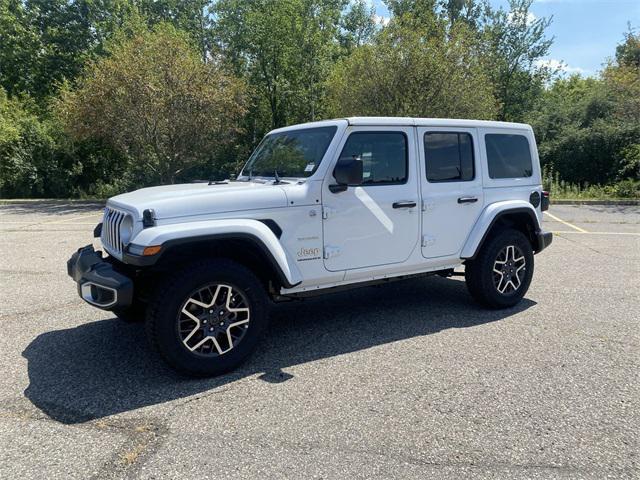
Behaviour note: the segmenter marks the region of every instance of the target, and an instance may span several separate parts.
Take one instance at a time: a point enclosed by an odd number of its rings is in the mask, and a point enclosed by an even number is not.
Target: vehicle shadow
[[[124,323],[116,319],[105,320],[84,324],[75,328],[44,333],[32,341],[23,353],[28,362],[29,385],[24,394],[33,404],[55,420],[70,424],[79,423],[216,389],[250,375],[260,373],[261,380],[277,383],[289,380],[293,376],[282,371],[287,367],[360,350],[409,338],[427,335],[451,328],[466,328],[501,320],[530,308],[535,302],[525,299],[515,308],[498,311],[484,310],[475,305],[461,281],[431,277],[337,293],[304,301],[277,305],[272,312],[270,327],[257,352],[235,372],[214,379],[188,379],[173,373],[147,346],[142,325]]]

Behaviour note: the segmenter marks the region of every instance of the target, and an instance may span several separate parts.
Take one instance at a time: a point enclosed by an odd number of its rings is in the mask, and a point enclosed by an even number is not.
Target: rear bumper
[[[77,284],[79,296],[88,303],[101,309],[110,310],[125,308],[131,305],[133,297],[133,281],[126,276],[116,271],[112,264],[102,258],[100,254],[95,251],[92,245],[88,245],[75,252],[67,262],[67,273]]]
[[[553,236],[552,232],[539,231],[536,235],[537,239],[537,246],[536,253],[539,253],[551,244],[553,240]]]

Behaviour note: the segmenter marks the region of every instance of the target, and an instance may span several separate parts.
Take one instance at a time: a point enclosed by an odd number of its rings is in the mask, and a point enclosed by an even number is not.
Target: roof
[[[526,124],[494,121],[459,119],[425,118],[401,117],[348,117],[346,119],[350,125],[359,126],[377,126],[381,125],[398,126],[426,126],[461,127],[472,128],[476,127],[493,128],[501,128],[530,129],[531,127]]]
[[[424,118],[402,117],[349,117],[321,121],[311,122],[283,127],[271,131],[270,133],[276,133],[303,128],[308,128],[346,124],[356,126],[414,126],[447,127],[474,128],[482,127],[485,128],[494,128],[528,130],[532,130],[528,124],[492,121],[459,119]]]

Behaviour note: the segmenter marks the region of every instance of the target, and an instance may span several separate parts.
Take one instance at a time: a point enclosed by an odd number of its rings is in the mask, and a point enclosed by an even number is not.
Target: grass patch
[[[545,167],[543,170],[543,188],[551,193],[551,199],[582,200],[617,200],[640,199],[640,181],[631,179],[623,180],[613,184],[607,185],[595,185],[570,183],[560,179],[559,174]]]

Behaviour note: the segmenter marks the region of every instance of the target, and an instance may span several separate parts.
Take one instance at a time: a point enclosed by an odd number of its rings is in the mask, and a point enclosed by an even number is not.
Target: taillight
[[[543,191],[542,193],[541,210],[546,212],[549,208],[550,204],[550,193],[547,191]]]

